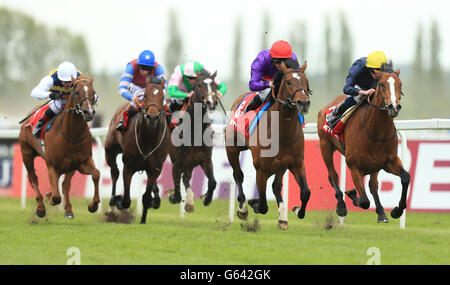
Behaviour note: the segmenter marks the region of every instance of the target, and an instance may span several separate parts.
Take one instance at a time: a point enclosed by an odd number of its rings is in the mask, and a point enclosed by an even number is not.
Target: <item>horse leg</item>
[[[355,168],[351,168],[351,173],[354,184],[359,194],[360,206],[363,209],[368,209],[370,206],[370,202],[366,194],[364,183],[363,178],[364,180],[364,176],[363,174],[359,169]]]
[[[64,216],[66,218],[73,219],[74,215],[72,210],[72,206],[70,202],[69,191],[70,193],[71,184],[71,180],[73,176],[75,173],[75,171],[71,171],[73,172],[66,173],[62,184],[62,190],[64,198],[64,207],[65,211]]]
[[[376,212],[378,216],[378,223],[382,222],[387,223],[389,222],[384,210],[383,206],[381,204],[378,194],[378,182],[377,178],[379,172],[375,172],[370,175],[369,185],[370,191],[374,199],[376,206]]]
[[[142,199],[143,210],[140,224],[145,224],[147,215],[148,209],[152,207],[152,197],[151,193],[153,189],[153,187],[156,183],[156,178],[151,175],[150,171],[146,171],[148,179],[147,182],[146,188],[146,192],[143,194]]]
[[[175,204],[177,204],[181,202],[180,184],[181,180],[181,176],[182,172],[181,173],[180,169],[176,163],[174,163],[172,169],[172,175],[174,183],[174,193],[170,195],[169,194],[169,199],[170,203]]]
[[[203,201],[204,205],[207,206],[211,203],[214,191],[216,187],[217,183],[215,179],[213,169],[213,165],[210,157],[208,160],[204,161],[201,165],[201,166],[205,173],[208,179],[208,188],[207,192]]]
[[[276,199],[278,207],[279,215],[278,224],[278,228],[283,230],[287,230],[288,228],[288,220],[286,214],[285,206],[281,195],[283,175],[277,174],[276,173],[274,180],[272,184],[272,189]]]
[[[53,166],[47,164],[48,168],[49,181],[51,188],[52,192],[47,193],[46,195],[49,200],[51,205],[57,205],[61,203],[61,196],[59,192],[59,178],[61,174],[59,174]]]
[[[155,209],[159,209],[161,203],[160,194],[159,196],[160,191],[159,186],[158,188],[157,183],[154,183],[153,187],[152,188],[153,195],[152,200],[152,208]],[[159,177],[159,174],[158,175]]]
[[[116,187],[118,178],[120,173],[117,165],[116,158],[118,154],[117,150],[110,148],[112,149],[105,148],[105,158],[107,163],[110,167],[110,171],[112,182],[112,191],[110,203],[110,207],[117,206],[117,203],[123,198],[119,195],[116,196]]]
[[[35,172],[34,163],[35,155],[33,150],[27,145],[21,144],[21,150],[22,154],[23,162],[26,168],[28,175],[28,180],[31,186],[35,192],[36,200],[37,202],[36,215],[41,218],[46,215],[46,211],[45,206],[43,202],[43,197],[40,192],[39,187],[38,178]]]
[[[183,173],[182,178],[186,193],[186,197],[185,210],[187,212],[193,212],[194,210],[194,195],[191,187],[190,182],[192,175],[193,168],[192,168],[185,170]]]
[[[226,147],[226,149],[228,160],[233,170],[233,177],[238,188],[238,194],[237,199],[239,203],[237,212],[237,216],[242,220],[246,220],[248,216],[248,211],[247,206],[245,202],[246,198],[243,191],[243,185],[244,175],[240,167],[239,157],[240,151],[239,149],[232,147]]]
[[[88,209],[90,213],[92,213],[96,212],[98,208],[98,204],[100,203],[99,192],[99,184],[100,174],[99,170],[95,167],[95,164],[92,158],[93,157],[90,157],[87,162],[79,166],[78,171],[83,174],[87,175],[91,175],[92,180],[94,184],[94,196],[92,202],[88,205]]]
[[[339,186],[339,180],[338,175],[334,167],[333,160],[333,155],[334,151],[333,147],[330,142],[326,141],[326,139],[320,139],[320,146],[322,157],[328,171],[328,179],[330,184],[335,191],[335,197],[337,200],[337,204],[336,211],[337,215],[343,217],[347,215],[347,210],[346,205],[343,199],[343,195],[341,190]]]
[[[270,175],[269,175],[259,168],[256,172],[256,181],[258,190],[259,198],[252,199],[248,201],[248,203],[253,209],[255,213],[267,214],[268,209],[266,197],[266,191],[267,179],[268,179]]]
[[[402,192],[398,207],[395,207],[391,212],[391,217],[395,218],[396,219],[400,217],[403,213],[404,209],[406,209],[407,203],[406,205],[408,188],[410,181],[410,174],[404,169],[401,161],[399,157],[395,157],[397,158],[392,162],[389,162],[384,169],[385,170],[390,173],[399,176],[401,180],[402,188]]]
[[[297,216],[298,218],[303,219],[305,215],[306,209],[307,204],[309,200],[311,192],[307,184],[306,177],[305,166],[303,160],[300,167],[291,169],[290,170],[296,180],[296,181],[300,188],[300,197],[301,203],[302,201],[301,207],[295,207],[292,209]],[[345,208],[345,203],[344,206]]]
[[[117,208],[120,210],[127,209],[129,208],[131,204],[130,193],[130,186],[132,177],[134,173],[134,172],[124,165],[123,172],[124,193],[122,198],[117,204]]]

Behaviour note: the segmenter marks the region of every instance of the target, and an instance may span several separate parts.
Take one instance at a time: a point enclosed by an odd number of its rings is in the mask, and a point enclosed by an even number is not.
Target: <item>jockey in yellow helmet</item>
[[[332,129],[340,119],[340,117],[347,109],[363,100],[375,92],[377,82],[380,79],[381,73],[375,71],[380,70],[387,61],[386,55],[381,51],[375,51],[370,53],[367,57],[363,57],[355,61],[350,68],[348,76],[347,76],[345,85],[343,89],[344,94],[348,95],[346,99],[331,112],[327,117],[327,121]]]

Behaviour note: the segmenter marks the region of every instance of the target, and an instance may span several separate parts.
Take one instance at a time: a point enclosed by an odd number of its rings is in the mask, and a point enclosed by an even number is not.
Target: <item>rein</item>
[[[297,105],[293,99],[296,93],[300,91],[302,91],[307,94],[309,94],[307,96],[311,95],[312,91],[306,89],[302,87],[298,88],[292,93],[293,94],[287,96],[287,100],[286,101],[277,98],[272,95],[275,101],[279,102],[280,103],[284,106],[286,106],[290,109],[294,109]],[[284,74],[282,79],[283,85],[285,88],[286,86],[285,79],[286,75],[290,73],[297,72],[304,73],[300,70],[290,70]]]
[[[151,151],[147,154],[145,155],[142,150],[140,146],[138,141],[137,130],[137,126],[138,122],[135,123],[134,133],[135,135],[135,141],[137,146],[140,153],[143,157],[144,159],[148,159],[160,146],[162,142],[165,137],[167,126],[167,122],[163,115],[162,117],[161,117],[165,123],[164,130],[160,140],[156,147]],[[139,121],[142,121],[142,118],[143,114],[141,111]]]
[[[60,120],[61,129],[61,133],[62,135],[65,140],[71,143],[78,143],[84,140],[89,136],[90,136],[90,132],[89,132],[84,136],[78,139],[73,139],[64,134],[64,132],[62,126],[62,120]],[[73,110],[78,114],[82,113],[80,104],[89,98],[87,95],[85,98],[81,100],[78,104],[67,109],[68,110],[64,110],[60,113],[63,113],[68,112]],[[86,79],[80,79],[75,81],[73,85],[71,95],[73,99],[74,89],[75,87],[79,82],[84,81],[90,82],[90,80]]]
[[[388,109],[383,106],[380,106],[373,104],[369,101],[369,98],[367,98],[367,103],[368,103],[365,108],[363,116],[363,129],[364,129],[366,134],[371,140],[379,142],[386,142],[391,140],[395,138],[397,130],[394,123],[394,131],[393,135],[389,138],[382,138],[384,139],[375,138],[369,133],[367,128],[366,125],[366,113],[369,105],[370,106],[374,107],[381,111],[385,111]],[[376,94],[375,96],[379,95],[378,94],[378,90]]]

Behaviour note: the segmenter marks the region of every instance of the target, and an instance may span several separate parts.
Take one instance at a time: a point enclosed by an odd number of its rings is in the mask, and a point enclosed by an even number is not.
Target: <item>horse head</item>
[[[71,109],[75,110],[76,114],[81,114],[84,120],[87,122],[91,121],[94,117],[95,113],[95,105],[98,99],[98,96],[95,91],[92,84],[93,78],[88,79],[85,75],[81,75],[75,79],[72,75],[72,92],[69,101],[69,105]]]
[[[274,80],[275,92],[275,100],[286,106],[290,109],[296,108],[298,112],[305,114],[308,112],[310,105],[310,101],[309,96],[311,92],[305,72],[307,65],[306,60],[300,69],[297,60],[287,60],[282,65],[281,71],[276,75]]]
[[[396,117],[401,109],[401,105],[400,103],[402,92],[401,90],[402,86],[402,82],[399,77],[400,70],[387,72],[377,71],[376,72],[381,72],[381,76],[378,82],[375,94],[374,101],[378,96],[380,101],[378,104],[381,104],[381,108],[388,111],[389,115],[394,118]]]
[[[193,87],[194,91],[192,103],[202,103],[202,109],[208,112],[214,111],[217,105],[219,98],[217,94],[217,89],[218,85],[215,81],[215,78],[218,72],[214,72],[211,76],[208,72],[204,71],[203,73],[199,75],[196,79]]]
[[[163,91],[165,83],[165,78],[160,79],[147,77],[146,82],[146,88],[144,94],[144,98],[142,108],[143,113],[144,111],[144,117],[146,121],[148,126],[156,127],[157,123],[160,119],[164,111],[163,107],[164,103],[164,91]]]

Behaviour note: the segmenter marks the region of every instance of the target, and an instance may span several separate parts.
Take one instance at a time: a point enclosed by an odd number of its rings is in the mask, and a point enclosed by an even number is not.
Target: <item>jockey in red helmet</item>
[[[278,40],[272,44],[271,49],[261,50],[251,65],[251,78],[249,82],[249,89],[252,91],[257,91],[259,96],[255,96],[247,108],[247,111],[258,108],[265,100],[270,91],[273,86],[273,82],[272,80],[275,74],[280,70],[282,62],[288,59],[292,59],[297,60],[297,56],[292,51],[290,44],[286,41],[282,40]]]

